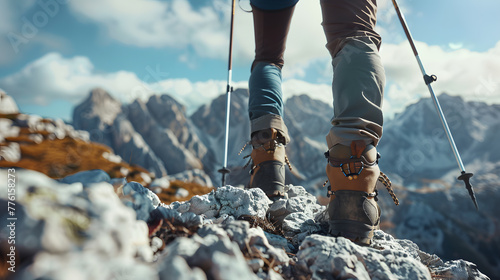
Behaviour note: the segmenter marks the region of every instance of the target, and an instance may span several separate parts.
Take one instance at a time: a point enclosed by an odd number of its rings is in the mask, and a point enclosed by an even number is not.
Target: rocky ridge
[[[187,116],[183,105],[168,95],[153,96],[146,102],[137,100],[131,104],[121,104],[101,89],[94,89],[88,99],[74,109],[74,128],[89,131],[91,140],[107,145],[123,158],[146,168],[160,177],[167,173],[172,174],[182,169],[202,169],[215,181],[221,176],[215,171],[223,164],[223,155],[225,108],[225,96],[221,95],[208,104],[201,106],[192,116]],[[447,173],[457,169],[456,163],[431,100],[426,97],[406,109],[403,113],[385,122],[384,136],[378,147],[382,155],[381,167],[401,185],[419,187],[425,184],[424,179],[438,180],[444,178],[449,183],[454,183],[455,178],[445,178]],[[285,118],[292,140],[287,149],[289,158],[294,168],[295,174],[287,174],[287,183],[311,185],[311,191],[325,181],[323,154],[326,150],[325,137],[330,128],[330,120],[333,110],[331,106],[306,95],[290,97],[285,104]],[[459,97],[442,94],[439,98],[467,169],[479,174],[483,170],[477,160],[493,163],[500,161],[500,153],[490,148],[490,143],[500,139],[496,128],[500,126],[500,105],[489,105],[479,102],[466,102]],[[232,93],[228,161],[232,172],[227,181],[233,185],[245,184],[248,180],[248,170],[241,170],[247,160],[243,157],[248,151],[239,152],[249,139],[250,124],[247,115],[248,89],[237,89]],[[106,111],[106,103],[112,108]],[[171,149],[162,149],[167,144]]]
[[[376,231],[373,244],[368,247],[361,247],[341,237],[337,238],[325,235],[324,208],[303,187],[287,185],[287,198],[273,204],[260,189],[246,190],[229,186],[219,188],[208,194],[194,197],[186,202],[163,205],[155,194],[138,183],[109,178],[102,170],[88,171],[55,181],[38,172],[26,170],[16,170],[16,251],[15,272],[4,275],[10,279],[66,279],[70,275],[86,279],[226,279],[358,279],[489,279],[477,269],[474,264],[464,260],[442,261],[439,257],[422,252],[412,241],[395,239],[382,231]],[[268,211],[278,211],[286,214],[282,234],[271,233],[264,219]],[[260,226],[238,218],[252,216],[261,221]],[[6,240],[10,233],[5,225],[0,231],[1,239]],[[4,192],[0,199],[5,207],[8,199]],[[0,177],[7,178],[7,170],[0,170]],[[2,245],[2,256],[7,256],[7,247]],[[2,221],[6,221],[7,212],[2,212]],[[5,261],[4,266],[12,265]]]
[[[210,173],[212,165],[212,154],[199,139],[191,122],[186,116],[185,107],[167,95],[159,96],[151,96],[147,102],[137,100],[130,104],[122,104],[102,89],[93,89],[86,100],[74,108],[73,117],[73,126],[77,129],[89,131],[91,141],[102,143],[112,148],[116,154],[134,164],[145,167],[157,177],[162,177],[168,174],[175,174],[187,170],[204,169]]]

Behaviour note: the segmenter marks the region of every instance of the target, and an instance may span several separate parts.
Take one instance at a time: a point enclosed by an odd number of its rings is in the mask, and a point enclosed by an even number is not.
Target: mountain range
[[[187,115],[185,106],[168,95],[153,95],[146,101],[136,100],[130,104],[122,104],[102,89],[93,89],[85,101],[75,107],[73,115],[73,126],[77,129],[89,131],[91,140],[107,145],[125,160],[148,169],[158,177],[193,169],[203,169],[216,183],[221,180],[217,171],[223,164],[226,102],[225,95],[221,95],[208,104],[202,106],[190,116]],[[382,170],[394,177],[395,181],[406,186],[421,187],[431,181],[445,178],[447,183],[455,183],[447,173],[459,173],[458,166],[431,99],[425,98],[407,107],[404,112],[385,122],[383,137],[378,148],[382,156],[380,163]],[[294,170],[287,176],[288,182],[316,186],[327,180],[324,171],[326,161],[323,154],[326,150],[325,137],[330,128],[330,119],[334,111],[329,104],[312,99],[306,94],[289,98],[285,104],[285,119],[292,141],[287,147],[287,153]],[[500,150],[491,148],[492,143],[500,141],[500,105],[489,105],[479,102],[465,102],[462,98],[443,94],[439,98],[466,168],[481,173],[483,164],[500,162]],[[233,172],[229,174],[228,183],[234,185],[246,184],[248,180],[248,170],[241,170],[247,161],[245,157],[250,151],[251,147],[239,154],[249,139],[250,124],[247,115],[248,89],[237,89],[232,93],[228,153],[228,166]]]
[[[381,169],[392,179],[402,206],[394,206],[389,196],[384,194],[379,195],[383,211],[382,225],[386,231],[398,237],[411,239],[426,251],[438,254],[448,259],[463,257],[471,260],[489,275],[500,277],[500,222],[495,205],[500,187],[500,153],[498,149],[492,149],[492,145],[500,140],[500,105],[489,105],[478,102],[466,102],[461,98],[442,93],[439,98],[465,165],[468,172],[474,172],[473,182],[481,211],[476,211],[462,182],[456,179],[460,172],[436,111],[432,100],[425,98],[407,107],[404,112],[384,122],[384,135],[378,148],[382,156],[380,163]],[[186,113],[185,106],[168,95],[153,95],[146,101],[136,100],[129,104],[122,104],[102,89],[93,89],[88,98],[74,109],[73,122],[75,129],[87,130],[92,140],[109,146],[127,162],[144,167],[158,177],[188,170],[205,170],[216,186],[220,184],[220,175],[216,170],[222,167],[224,142],[226,97],[222,95],[202,106],[190,116]],[[287,153],[293,168],[292,172],[287,172],[287,182],[296,185],[304,185],[309,192],[319,196],[326,192],[321,187],[326,178],[324,171],[326,161],[323,154],[326,150],[325,137],[330,128],[330,119],[333,112],[332,106],[304,95],[290,97],[285,104],[285,119],[292,141],[287,147]],[[238,89],[232,92],[228,155],[228,167],[232,170],[226,182],[231,186],[246,185],[249,168],[243,169],[248,159],[243,157],[251,152],[250,146],[240,152],[249,139],[250,124],[247,115],[248,89]]]

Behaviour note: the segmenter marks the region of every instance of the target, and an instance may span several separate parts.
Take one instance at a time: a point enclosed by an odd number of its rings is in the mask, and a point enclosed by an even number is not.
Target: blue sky
[[[119,100],[126,102],[156,93],[169,93],[187,106],[189,112],[225,91],[229,32],[230,0],[0,0],[0,88],[15,98],[22,112],[71,120],[72,106],[84,100],[92,88],[103,87]],[[497,30],[500,25],[500,2],[496,0],[463,1],[459,0],[399,0],[428,73],[438,75],[438,82],[433,84],[436,92],[462,96],[466,99],[500,103],[500,34]],[[307,93],[313,97],[331,103],[330,87],[332,71],[321,25],[319,0],[300,0],[292,24],[285,56],[284,83],[285,98],[297,94]],[[384,110],[389,117],[420,98],[429,96],[390,0],[378,1],[379,8],[377,29],[384,39],[381,54],[387,76]],[[233,81],[235,87],[246,87],[253,53],[253,34],[251,14],[237,8],[235,26]],[[248,8],[248,0],[241,0],[240,5]]]

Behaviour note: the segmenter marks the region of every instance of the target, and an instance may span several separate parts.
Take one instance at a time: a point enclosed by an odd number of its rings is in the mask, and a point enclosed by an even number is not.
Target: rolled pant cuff
[[[280,131],[284,137],[287,145],[290,141],[290,138],[288,132],[288,130],[281,116],[272,114],[267,114],[252,120],[251,121],[251,133],[262,130],[270,128],[274,128]]]
[[[383,130],[382,126],[376,123],[366,120],[359,118],[345,118],[341,120],[335,119],[332,122],[333,126],[330,130],[326,137],[326,141],[329,149],[338,144],[350,146],[351,142],[357,140],[364,140],[367,145],[372,144],[376,147],[382,135]]]

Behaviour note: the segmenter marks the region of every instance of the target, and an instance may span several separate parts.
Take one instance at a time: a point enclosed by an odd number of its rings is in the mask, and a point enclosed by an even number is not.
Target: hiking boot
[[[329,149],[325,154],[328,160],[326,171],[330,184],[328,195],[330,196],[330,201],[328,206],[329,222],[329,233],[333,236],[342,236],[351,240],[361,245],[369,245],[373,236],[373,231],[379,229],[380,217],[380,208],[376,202],[378,193],[376,189],[376,184],[380,175],[380,170],[378,166],[378,153],[373,145],[366,145],[364,141],[353,141],[350,147],[342,145],[336,145]]]
[[[250,156],[253,162],[253,166],[250,172],[251,176],[248,188],[261,188],[271,200],[276,200],[285,196],[284,185],[285,187],[285,164],[286,160],[285,151],[285,139],[277,129],[269,128],[252,133],[251,145],[254,147]]]

